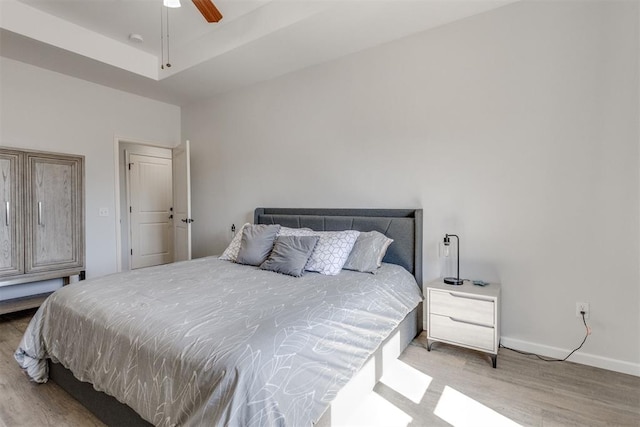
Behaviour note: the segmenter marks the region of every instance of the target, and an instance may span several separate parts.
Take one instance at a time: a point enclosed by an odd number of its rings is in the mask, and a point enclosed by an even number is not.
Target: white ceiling
[[[0,0],[0,55],[97,83],[167,102],[181,105],[317,64],[496,8],[516,0],[213,0],[224,17],[220,23],[210,25],[202,17],[191,0],[181,0],[182,8],[168,10],[161,6],[161,0]],[[161,54],[161,13],[169,14],[170,67],[161,67],[167,60],[167,53]],[[127,39],[130,33],[140,34],[144,39],[144,43],[133,43]]]

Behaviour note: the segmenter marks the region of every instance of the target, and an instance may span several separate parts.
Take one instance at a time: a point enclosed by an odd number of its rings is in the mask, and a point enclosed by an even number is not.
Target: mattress
[[[43,382],[48,378],[46,358],[50,358],[71,370],[76,378],[130,406],[146,420],[160,426],[184,425],[299,426],[315,423],[340,389],[358,370],[386,337],[421,300],[421,294],[413,276],[398,265],[385,264],[374,274],[343,271],[335,277],[312,273],[296,278],[220,260],[211,257],[113,275],[67,286],[53,294],[42,306],[32,320],[16,353],[16,359],[34,381]]]

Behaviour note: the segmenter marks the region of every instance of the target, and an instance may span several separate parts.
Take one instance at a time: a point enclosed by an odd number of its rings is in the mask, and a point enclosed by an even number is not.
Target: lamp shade
[[[177,8],[181,7],[181,5],[180,0],[163,0],[163,5],[166,7],[173,8]]]

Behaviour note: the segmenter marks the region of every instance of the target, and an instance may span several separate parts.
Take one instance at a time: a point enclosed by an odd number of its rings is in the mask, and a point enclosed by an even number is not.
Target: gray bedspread
[[[46,358],[60,362],[80,380],[91,382],[97,390],[110,394],[156,425],[305,426],[317,421],[339,390],[356,372],[384,339],[421,300],[421,294],[412,275],[398,265],[384,264],[376,275],[347,271],[331,277],[309,272],[300,279],[216,259],[212,257],[107,276],[66,286],[49,297],[34,316],[15,354],[16,360],[35,382],[48,381]]]

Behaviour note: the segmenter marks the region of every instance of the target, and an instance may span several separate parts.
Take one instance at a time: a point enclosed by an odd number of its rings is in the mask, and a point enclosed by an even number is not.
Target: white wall
[[[425,215],[425,270],[427,280],[441,275],[436,246],[446,232],[460,234],[463,277],[500,281],[503,286],[503,344],[562,357],[582,340],[584,329],[574,313],[576,301],[590,302],[593,334],[573,360],[640,375],[639,179],[638,74],[638,6],[636,2],[521,2],[411,37],[182,108],[182,137],[191,140],[194,205],[194,249],[196,256],[221,253],[229,239],[228,227],[251,219],[254,206],[306,207],[423,207]]]
[[[0,145],[11,147],[85,155],[86,252],[87,276],[93,277],[116,272],[115,186],[116,182],[115,141],[117,135],[125,139],[149,141],[161,146],[174,147],[180,140],[180,108],[56,73],[5,58],[0,58]],[[19,285],[1,289],[4,294],[15,297],[17,292],[23,293],[29,286]],[[103,207],[109,208],[109,217],[98,217],[98,210]]]

